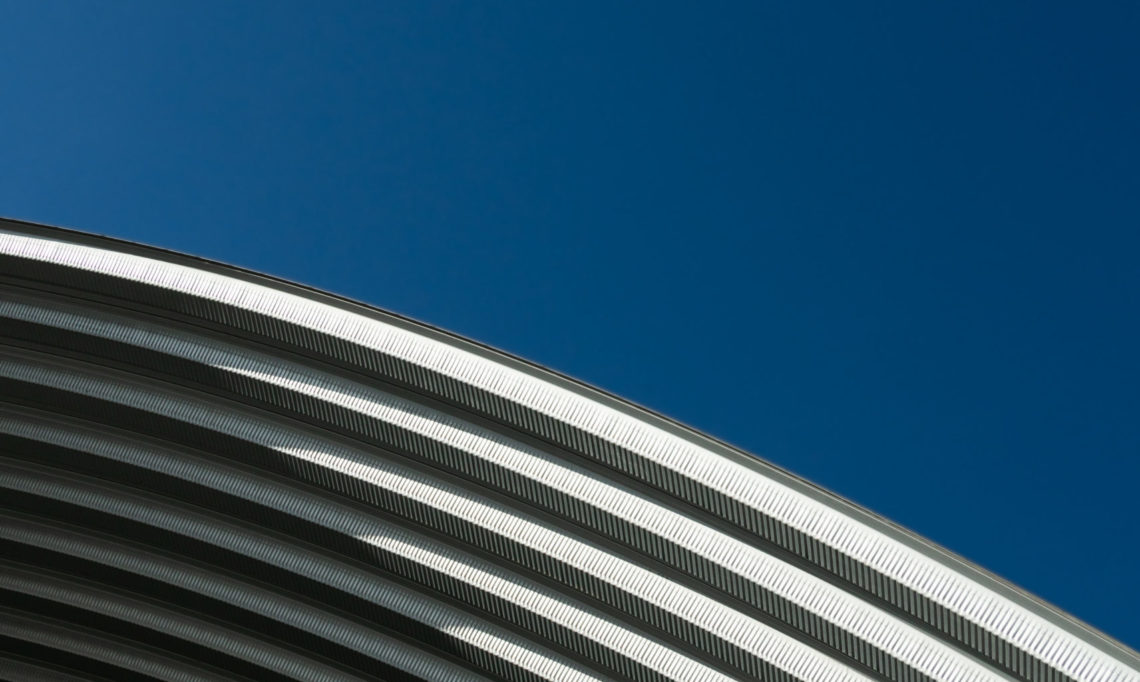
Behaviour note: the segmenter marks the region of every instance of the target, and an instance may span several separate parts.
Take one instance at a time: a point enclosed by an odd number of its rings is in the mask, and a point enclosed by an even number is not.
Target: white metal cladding
[[[598,475],[565,464],[538,451],[456,418],[381,391],[246,350],[236,349],[210,339],[167,335],[158,330],[42,308],[15,301],[0,301],[0,312],[14,319],[32,320],[198,360],[209,365],[264,379],[426,434],[481,457],[490,459],[550,486],[562,488],[583,502],[627,519],[652,533],[710,557],[743,579],[759,584],[801,605],[881,649],[891,648],[901,659],[934,678],[968,680],[984,679],[991,672],[961,653],[926,636],[921,631],[799,568],[789,565],[730,536],[703,525],[648,498],[608,482]],[[652,583],[657,576],[635,578],[640,582]],[[172,413],[175,409],[166,404],[159,409]],[[796,641],[780,645],[795,648]],[[225,480],[237,480],[232,473]]]
[[[233,412],[153,393],[148,395],[122,382],[97,384],[97,380],[0,360],[0,375],[65,386],[73,392],[106,397],[208,424],[221,431],[237,435],[345,473],[366,482],[418,499],[456,518],[476,519],[479,525],[593,575],[599,579],[677,613],[697,627],[748,649],[811,682],[836,680],[856,682],[864,678],[797,641],[718,602],[569,535],[517,515],[497,504],[473,498],[455,487],[425,479],[403,467],[370,459],[366,454],[277,427],[268,422],[242,418]],[[352,536],[374,540],[389,535],[387,529],[354,510],[291,494],[273,483],[250,484],[235,473],[212,477],[211,486],[242,496],[256,496],[259,502]],[[602,619],[592,617],[528,586],[524,580],[471,566],[472,561],[452,561],[436,568],[460,575],[470,571],[472,581],[481,578],[498,582],[483,588],[518,597],[530,610],[561,621],[576,623],[582,632],[606,637],[611,648],[640,654],[646,643],[628,633],[611,633]],[[448,559],[421,542],[404,542],[403,554],[424,561]],[[684,664],[662,671],[673,679],[716,680],[712,671],[702,667],[684,673]],[[669,651],[647,652],[654,659],[666,658]]]
[[[271,679],[775,679],[808,682],[893,681],[1140,682],[1140,658],[1129,649],[915,536],[753,458],[544,370],[393,316],[253,274],[147,248],[40,226],[1,222],[0,232],[0,532],[0,590],[16,606],[0,608],[0,663],[58,676],[116,670],[158,679],[204,679],[219,673]],[[143,649],[115,646],[140,628],[155,631]],[[84,630],[83,613],[111,620],[112,633]],[[96,579],[81,572],[94,564],[108,568]],[[190,594],[211,597],[199,609]]]

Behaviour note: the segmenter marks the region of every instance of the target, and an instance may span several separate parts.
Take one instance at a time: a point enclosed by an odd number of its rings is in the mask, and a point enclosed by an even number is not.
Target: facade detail
[[[1140,657],[1130,649],[946,551],[772,465],[614,397],[476,343],[364,305],[237,268],[101,237],[13,221],[0,221],[0,678],[23,680],[655,680],[809,682],[1140,682]]]

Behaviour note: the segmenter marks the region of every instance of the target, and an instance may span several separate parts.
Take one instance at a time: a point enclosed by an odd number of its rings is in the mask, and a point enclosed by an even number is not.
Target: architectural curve
[[[1140,657],[1130,649],[946,551],[772,465],[614,397],[489,348],[380,310],[256,273],[117,240],[15,221],[0,221],[0,666],[11,679],[771,680],[781,682],[1140,682]]]

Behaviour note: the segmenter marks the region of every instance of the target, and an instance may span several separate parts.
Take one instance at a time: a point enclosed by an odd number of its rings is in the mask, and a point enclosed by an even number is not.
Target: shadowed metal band
[[[51,605],[53,629],[67,620],[102,619],[109,637],[153,630],[147,655],[255,679],[765,679],[809,682],[1021,680],[1025,682],[1140,682],[1140,659],[1129,649],[939,548],[785,472],[659,417],[532,365],[399,317],[271,278],[167,252],[41,226],[6,221],[0,224],[0,448],[1,592],[13,603]],[[5,635],[30,651],[66,650],[70,660],[90,660],[90,675],[116,662],[58,637]],[[22,650],[12,655],[23,667],[66,675],[71,671]],[[176,663],[143,669],[122,664],[132,674],[180,680]],[[17,631],[36,619],[28,608],[12,610]]]

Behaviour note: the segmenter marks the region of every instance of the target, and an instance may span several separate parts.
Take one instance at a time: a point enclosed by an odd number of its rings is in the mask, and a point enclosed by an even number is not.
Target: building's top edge
[[[1124,644],[1048,604],[1002,578],[897,524],[836,494],[745,451],[644,407],[546,367],[445,330],[375,306],[270,275],[204,258],[112,237],[14,219],[0,218],[0,230],[112,250],[223,275],[303,297],[315,302],[366,316],[449,345],[526,374],[605,406],[744,465],[852,518],[963,575],[1135,668],[1140,668],[1140,655]]]

